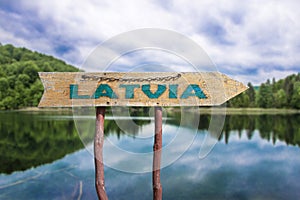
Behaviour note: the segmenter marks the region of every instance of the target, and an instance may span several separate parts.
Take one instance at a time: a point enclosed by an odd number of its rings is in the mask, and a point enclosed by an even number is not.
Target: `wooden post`
[[[162,139],[162,107],[155,107],[155,129],[154,144],[153,149],[154,153],[153,162],[153,174],[152,178],[153,186],[153,200],[161,200],[162,198],[162,187],[160,181],[160,169],[161,159]]]
[[[95,172],[95,184],[99,200],[108,200],[105,189],[104,173],[103,154],[104,134],[104,125],[105,111],[105,107],[96,107],[96,126],[94,142]]]

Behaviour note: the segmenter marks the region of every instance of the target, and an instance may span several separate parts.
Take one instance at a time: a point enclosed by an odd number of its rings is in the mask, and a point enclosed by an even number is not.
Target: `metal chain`
[[[119,78],[107,77],[103,77],[92,75],[82,75],[81,80],[82,81],[96,81],[100,82],[103,81],[112,82],[116,81],[123,82],[142,82],[159,81],[172,81],[176,80],[181,77],[181,74],[177,74],[176,76],[170,76],[160,77],[150,78],[152,77],[146,78]]]

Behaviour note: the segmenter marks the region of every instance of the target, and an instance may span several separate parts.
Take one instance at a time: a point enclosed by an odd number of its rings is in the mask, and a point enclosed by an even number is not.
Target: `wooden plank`
[[[219,105],[239,94],[248,88],[241,83],[232,79],[225,75],[218,72],[152,72],[154,73],[147,72],[141,73],[129,72],[124,73],[114,72],[94,73],[74,72],[76,73],[66,72],[55,73],[53,72],[40,72],[39,75],[44,86],[44,93],[39,105],[39,107],[62,107],[85,106],[208,106]]]

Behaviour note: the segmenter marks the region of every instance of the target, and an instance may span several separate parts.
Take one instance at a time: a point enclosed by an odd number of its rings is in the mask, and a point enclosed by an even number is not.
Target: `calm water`
[[[235,115],[227,115],[223,132],[212,152],[204,159],[198,158],[201,143],[207,131],[210,116],[202,114],[195,140],[188,150],[175,162],[161,170],[161,180],[163,188],[163,199],[284,199],[300,199],[300,122],[300,115]],[[0,199],[97,199],[94,183],[94,166],[93,157],[80,140],[73,122],[72,113],[64,112],[34,112],[1,112],[0,120]],[[135,174],[122,172],[106,167],[105,172],[106,189],[109,199],[152,199],[152,173]],[[132,135],[127,135],[117,128],[116,123],[112,117],[107,117],[105,126],[106,134],[106,141],[112,141],[121,148],[134,152],[147,152],[152,150],[152,142],[138,138],[152,133],[154,124],[150,117],[136,117],[134,121],[138,124],[137,128],[133,128]],[[167,117],[164,126],[164,145],[171,141],[180,123],[180,116],[176,114]],[[80,137],[85,141],[91,140],[92,136],[84,134]],[[183,128],[185,134],[196,134],[187,128]]]

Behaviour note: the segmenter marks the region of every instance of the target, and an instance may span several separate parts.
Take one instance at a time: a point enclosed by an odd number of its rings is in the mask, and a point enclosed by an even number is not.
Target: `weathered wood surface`
[[[44,93],[39,105],[39,107],[62,107],[85,106],[208,106],[219,105],[239,94],[248,88],[241,83],[232,79],[225,75],[218,72],[170,72],[138,73],[132,72],[128,73],[110,72],[101,73],[65,72],[56,73],[52,72],[41,72],[39,75],[44,86]]]
[[[95,171],[95,184],[98,197],[99,200],[108,200],[108,199],[105,188],[104,168],[103,155],[104,135],[104,127],[105,111],[105,107],[97,107],[96,110],[96,127],[94,141],[94,151]]]
[[[153,200],[162,200],[162,187],[160,179],[161,158],[162,152],[162,107],[155,107],[155,133],[154,138],[153,153],[154,151],[153,158],[153,169],[152,176],[153,194]]]

